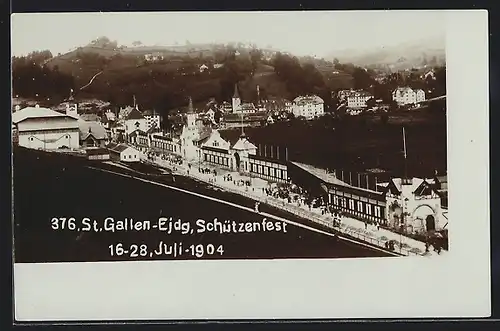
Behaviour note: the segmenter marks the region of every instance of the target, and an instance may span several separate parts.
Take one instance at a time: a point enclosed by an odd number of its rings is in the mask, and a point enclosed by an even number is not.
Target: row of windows
[[[204,161],[221,165],[229,167],[229,158],[215,155],[209,154],[204,153]]]
[[[337,196],[333,196],[333,204],[340,207],[344,208],[348,208],[349,210],[354,211],[379,218],[382,218],[382,209],[381,207],[367,202],[357,201],[353,199],[342,197]]]
[[[274,178],[286,180],[287,178],[287,171],[285,170],[273,167],[265,166],[259,165],[261,164],[250,163],[250,172],[269,177]]]
[[[167,150],[171,152],[177,152],[177,146],[171,143],[160,141],[152,141],[152,146],[160,149]]]

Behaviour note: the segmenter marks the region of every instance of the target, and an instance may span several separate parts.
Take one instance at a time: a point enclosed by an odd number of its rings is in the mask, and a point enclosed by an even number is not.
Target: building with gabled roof
[[[136,130],[139,130],[146,131],[149,129],[147,125],[147,121],[145,117],[143,115],[138,109],[134,108],[128,114],[125,118],[124,122],[125,126],[125,132],[127,135],[131,133]]]
[[[110,151],[110,155],[111,159],[119,161],[128,162],[139,162],[144,158],[143,154],[136,149],[132,147],[122,143],[123,144],[110,143],[105,147]]]
[[[403,106],[403,105],[416,104],[425,101],[425,91],[421,89],[413,89],[410,87],[399,87],[393,91],[392,95],[392,99],[398,103],[396,104]]]
[[[296,97],[293,101],[292,111],[295,117],[304,117],[308,120],[310,120],[324,115],[324,103],[323,99],[318,96],[314,95],[309,95],[305,96],[300,96]]]
[[[104,147],[109,138],[104,127],[100,123],[91,121],[87,121],[80,119],[78,122],[80,134],[80,146],[85,148],[90,147]]]
[[[78,118],[72,114],[62,113],[46,108],[38,107],[27,107],[12,113],[13,128],[16,134],[19,146],[30,148],[39,149],[79,148],[79,131]]]

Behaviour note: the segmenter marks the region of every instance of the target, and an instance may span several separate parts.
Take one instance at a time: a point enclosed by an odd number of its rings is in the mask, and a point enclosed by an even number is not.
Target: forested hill
[[[187,105],[189,96],[196,103],[203,103],[214,97],[217,101],[230,100],[237,82],[244,103],[256,101],[256,86],[259,85],[261,98],[276,97],[292,99],[299,95],[314,93],[322,97],[328,106],[332,104],[331,91],[349,88],[371,88],[376,84],[373,72],[356,66],[330,62],[324,59],[298,58],[291,55],[241,44],[217,45],[190,45],[166,47],[160,46],[144,46],[138,42],[132,47],[123,47],[105,37],[101,37],[82,47],[77,48],[65,54],[54,55],[47,51],[36,51],[24,57],[12,57],[14,96],[50,100],[55,103],[68,97],[70,89],[74,89],[76,97],[99,99],[118,106],[131,105],[134,94],[142,109],[155,109],[160,112]],[[206,70],[199,70],[203,66],[207,66]]]

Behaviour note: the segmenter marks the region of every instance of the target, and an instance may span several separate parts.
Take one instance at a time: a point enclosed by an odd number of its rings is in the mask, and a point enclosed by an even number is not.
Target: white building
[[[214,130],[206,141],[201,146],[201,157],[202,161],[228,169],[233,171],[250,172],[249,155],[256,155],[257,151],[257,147],[247,139],[247,137],[243,134],[238,138],[233,139],[223,138],[218,130]]]
[[[404,227],[407,233],[423,233],[436,230],[441,230],[445,224],[442,223],[441,197],[436,189],[433,179],[427,179],[413,178],[409,179],[393,178],[389,183],[383,184],[387,189],[386,198],[386,217],[391,227]]]
[[[18,145],[29,148],[40,149],[56,149],[64,147],[72,148],[79,148],[79,129],[78,118],[74,116],[74,112],[71,110],[66,113],[60,113],[47,108],[37,107],[27,107],[12,114],[12,119],[18,141]]]
[[[201,73],[209,69],[207,65],[203,64],[199,67],[199,72]]]
[[[125,144],[116,144],[112,143],[106,146],[109,150],[111,159],[117,160],[125,162],[141,162],[139,161],[145,157],[141,152],[136,149]]]
[[[136,130],[148,131],[147,121],[146,119],[138,109],[134,108],[133,110],[129,112],[124,121],[125,127],[125,132],[127,135],[130,134]]]
[[[142,113],[146,121],[146,126],[148,130],[154,128],[160,128],[161,118],[159,114],[158,114],[153,110],[154,111],[148,110],[147,110]]]
[[[399,87],[393,91],[392,95],[392,99],[397,102],[398,105],[403,105],[416,104],[425,101],[425,92],[421,89],[413,89],[409,87]]]
[[[302,116],[309,120],[319,117],[324,115],[324,101],[319,97],[315,95],[309,96],[302,96],[296,97],[293,101],[292,111],[296,118],[297,117]]]
[[[237,84],[235,84],[234,95],[233,93],[232,102],[232,112],[234,113],[240,111],[241,111],[241,99],[239,95],[238,88]]]
[[[355,91],[349,91],[351,92],[347,94],[347,107],[350,108],[363,108],[367,107],[367,106],[366,102],[374,96],[365,91],[361,90],[357,90]]]

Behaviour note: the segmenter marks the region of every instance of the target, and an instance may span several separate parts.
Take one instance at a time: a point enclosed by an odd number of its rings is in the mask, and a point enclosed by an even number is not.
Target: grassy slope
[[[175,82],[150,76],[151,71],[162,73],[174,73],[183,63],[178,60],[172,60],[165,64],[146,64],[142,66],[136,66],[136,56],[158,51],[162,53],[166,58],[173,56],[184,56],[197,57],[201,53],[205,56],[213,56],[215,47],[211,45],[197,45],[195,46],[145,46],[113,50],[89,46],[82,47],[65,54],[55,57],[46,64],[50,67],[58,66],[60,71],[73,75],[76,80],[76,86],[81,87],[87,84],[93,76],[102,70],[102,68],[78,62],[77,52],[94,53],[112,60],[104,69],[103,73],[98,76],[89,88],[85,89],[85,93],[89,96],[94,96],[104,98],[109,86],[123,86],[124,91],[130,90],[130,85],[135,85],[133,93],[142,94],[148,94],[155,98],[168,90],[184,90],[198,100],[204,100],[217,95],[220,89],[220,75],[215,73],[200,75],[193,77],[177,77]],[[280,96],[292,99],[296,95],[290,95],[285,84],[275,75],[273,66],[267,65],[260,65],[253,77],[249,77],[240,84],[243,99],[251,99],[255,93],[257,85],[270,96]],[[333,74],[331,68],[318,68],[323,74],[328,86],[335,89],[352,87],[352,77],[344,73]],[[240,51],[243,57],[246,51]],[[118,53],[121,57],[117,58]]]

